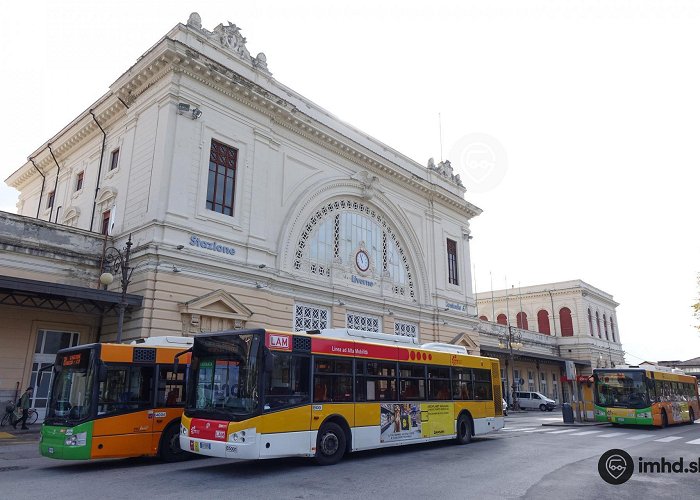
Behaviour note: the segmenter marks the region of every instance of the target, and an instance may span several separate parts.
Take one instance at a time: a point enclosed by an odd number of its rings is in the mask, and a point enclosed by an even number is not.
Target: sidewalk
[[[41,424],[34,424],[29,426],[29,430],[21,430],[21,428],[14,429],[10,424],[0,428],[0,446],[4,445],[15,444],[19,442],[25,442],[38,441],[41,428]]]

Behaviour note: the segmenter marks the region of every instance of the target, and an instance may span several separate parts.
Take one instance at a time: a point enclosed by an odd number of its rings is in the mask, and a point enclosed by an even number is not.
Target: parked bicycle
[[[5,410],[5,414],[0,421],[0,426],[4,427],[6,424],[13,425],[21,418],[21,415],[17,415],[16,410],[16,404],[10,401],[6,405]],[[30,408],[28,411],[27,425],[33,424],[37,422],[38,418],[38,411],[34,408]]]

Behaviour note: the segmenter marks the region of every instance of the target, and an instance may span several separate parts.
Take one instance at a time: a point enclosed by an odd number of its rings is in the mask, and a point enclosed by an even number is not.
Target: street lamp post
[[[117,333],[116,342],[120,343],[122,339],[124,315],[127,304],[126,298],[128,286],[131,280],[133,269],[130,265],[130,254],[132,243],[130,234],[124,248],[120,250],[113,246],[106,249],[104,259],[103,272],[100,277],[100,283],[106,286],[110,284],[114,281],[114,274],[120,275],[121,295],[117,310],[118,314]]]
[[[512,392],[513,410],[519,410],[519,406],[516,393],[516,389],[517,387],[515,374],[513,349],[520,349],[522,346],[522,336],[521,332],[517,331],[514,333],[511,325],[507,325],[507,331],[504,331],[499,337],[499,347],[503,348],[507,347],[509,355],[509,361],[511,369],[512,383]]]

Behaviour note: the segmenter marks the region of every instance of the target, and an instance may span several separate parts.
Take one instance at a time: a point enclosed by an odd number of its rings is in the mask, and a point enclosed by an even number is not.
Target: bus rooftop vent
[[[156,336],[154,337],[142,338],[131,342],[132,345],[157,346],[169,346],[176,347],[189,346],[193,345],[193,337],[164,336]]]
[[[152,348],[140,347],[135,347],[133,353],[133,363],[154,363],[156,360],[156,349]]]
[[[426,343],[421,345],[422,349],[460,354],[468,354],[466,347],[452,344],[435,342],[431,343]]]
[[[325,329],[320,332],[321,336],[337,338],[356,339],[361,339],[385,344],[396,345],[418,345],[417,339],[410,337],[393,334],[367,331],[343,328],[338,329]]]

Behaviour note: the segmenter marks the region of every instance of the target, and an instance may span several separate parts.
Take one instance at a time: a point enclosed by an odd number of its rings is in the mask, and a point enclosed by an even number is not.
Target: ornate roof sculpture
[[[216,42],[226,49],[242,59],[250,63],[256,68],[265,73],[271,75],[267,65],[267,59],[265,54],[261,52],[255,57],[251,56],[246,46],[246,38],[241,35],[239,27],[229,21],[227,25],[221,23],[211,31],[202,28],[201,16],[194,11],[190,16],[187,22],[187,26],[195,29],[204,34],[207,38]]]

